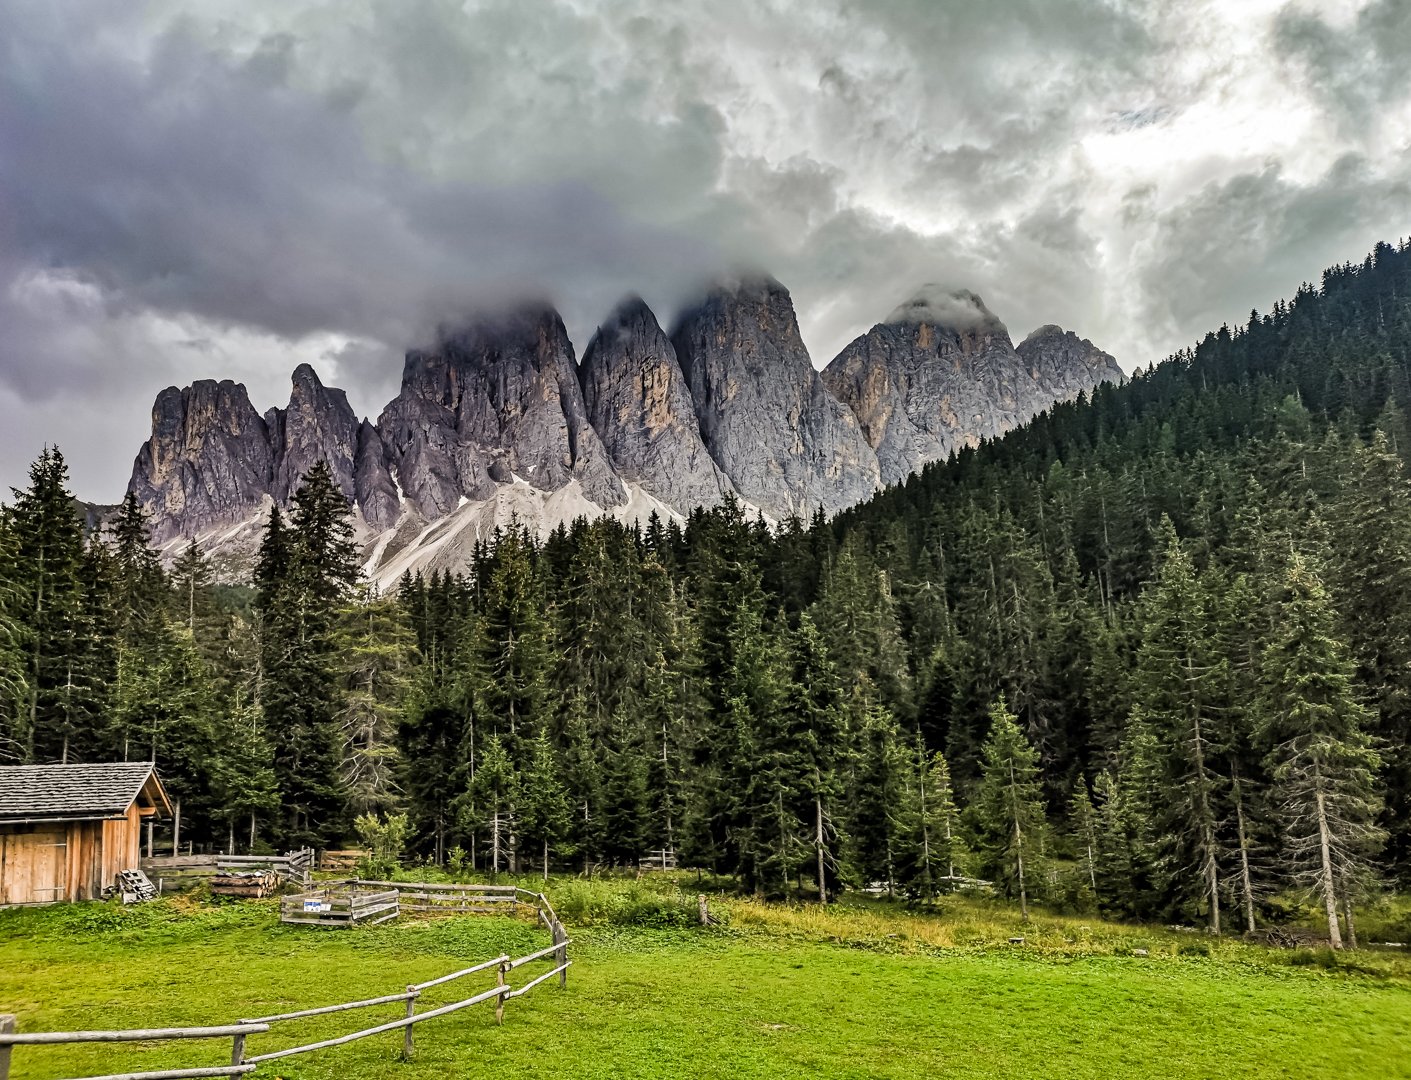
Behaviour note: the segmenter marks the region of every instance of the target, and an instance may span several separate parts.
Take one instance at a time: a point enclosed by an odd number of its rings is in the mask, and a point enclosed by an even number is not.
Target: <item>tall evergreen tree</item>
[[[88,734],[73,725],[71,676],[83,643],[81,571],[83,556],[83,534],[68,485],[67,466],[58,448],[46,448],[30,469],[30,486],[24,490],[14,489],[15,502],[9,514],[16,543],[16,567],[25,605],[22,624],[26,635],[29,700],[15,728],[19,754],[24,764],[69,760],[70,748]]]
[[[344,829],[345,790],[340,779],[341,739],[336,717],[342,698],[334,670],[337,649],[332,636],[336,611],[359,576],[348,501],[321,460],[312,467],[293,497],[294,512],[288,529],[276,507],[266,527],[257,564],[258,609],[262,619],[260,707],[275,746],[275,768],[287,817],[281,831],[292,842],[309,843],[340,835]]]
[[[1347,652],[1334,635],[1334,616],[1320,579],[1301,557],[1295,557],[1286,576],[1278,632],[1264,659],[1261,711],[1275,785],[1275,799],[1283,814],[1288,858],[1296,881],[1308,886],[1324,905],[1333,948],[1343,947],[1338,922],[1338,890],[1364,876],[1368,859],[1386,836],[1374,823],[1381,805],[1375,787],[1380,760],[1364,730],[1371,717],[1356,699]]]
[[[1029,891],[1041,886],[1045,872],[1045,839],[1047,825],[1037,753],[1018,726],[1018,718],[1000,698],[991,709],[989,734],[984,744],[981,779],[970,809],[970,819],[975,835],[976,854],[981,860],[981,874],[1000,880],[1006,894],[1019,896],[1022,918],[1027,922]]]

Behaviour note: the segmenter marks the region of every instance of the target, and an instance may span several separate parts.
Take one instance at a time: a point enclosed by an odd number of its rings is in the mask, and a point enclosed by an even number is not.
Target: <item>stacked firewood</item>
[[[217,895],[250,898],[261,898],[274,894],[280,883],[279,875],[274,870],[252,870],[239,872],[224,872],[211,877],[212,892]]]

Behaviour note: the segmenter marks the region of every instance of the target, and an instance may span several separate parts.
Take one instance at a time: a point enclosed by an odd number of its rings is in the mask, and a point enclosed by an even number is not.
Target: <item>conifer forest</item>
[[[322,464],[310,470],[289,509],[271,513],[250,583],[220,582],[195,542],[164,568],[133,495],[103,528],[86,528],[57,448],[44,451],[0,518],[0,759],[7,763],[154,759],[181,814],[181,843],[221,850],[355,846],[359,816],[405,815],[414,858],[490,872],[629,866],[662,849],[757,892],[823,899],[867,885],[921,900],[978,878],[1023,905],[1035,900],[1238,933],[1265,919],[1270,897],[1302,889],[1328,918],[1334,946],[1352,932],[1351,906],[1365,895],[1411,883],[1411,273],[1411,246],[1386,246],[1159,364],[936,465],[835,518],[768,524],[733,501],[678,521],[578,521],[541,539],[513,527],[478,547],[468,574],[409,577],[381,596],[362,583],[347,501]]]

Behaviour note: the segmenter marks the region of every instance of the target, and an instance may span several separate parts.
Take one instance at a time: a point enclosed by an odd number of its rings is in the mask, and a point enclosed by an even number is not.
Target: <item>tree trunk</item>
[[[250,830],[249,853],[253,854],[253,849],[255,845],[256,829],[256,815],[252,810],[250,822]]]
[[[1353,906],[1350,890],[1345,890],[1343,903],[1347,929],[1348,947],[1354,950],[1358,948],[1354,919]]]
[[[492,818],[492,876],[497,878],[500,853],[500,817],[497,811]]]
[[[543,881],[547,886],[549,875],[549,842],[546,836],[543,843]]]
[[[828,902],[825,875],[825,855],[823,825],[823,813],[821,803],[821,797],[816,795],[815,801],[816,815],[816,834],[817,876],[820,904],[825,906]]]
[[[1024,873],[1023,852],[1023,838],[1017,796],[1017,781],[1014,770],[1012,757],[1009,762],[1011,777],[1011,803],[1014,816],[1014,823],[1016,846],[1017,873],[1021,905],[1021,916],[1023,921],[1029,921]]]
[[[1330,839],[1324,795],[1322,789],[1321,776],[1317,776],[1318,787],[1317,796],[1317,813],[1321,847],[1323,897],[1329,924],[1329,935],[1332,948],[1342,949],[1342,941],[1339,926],[1330,848]]]
[[[228,855],[234,856],[235,852],[234,825],[233,817],[229,823]]]
[[[927,821],[925,797],[925,757],[924,748],[921,757],[921,767],[918,775],[920,810],[922,833],[923,880],[927,898],[933,897],[935,891],[933,886],[929,845],[929,826]]]
[[[179,798],[174,805],[173,842],[173,856],[179,855],[179,840],[181,821],[181,801]]]
[[[1244,902],[1248,933],[1252,933],[1256,930],[1250,870],[1242,809],[1242,803],[1236,802],[1238,837],[1240,847],[1242,883],[1244,895]]]

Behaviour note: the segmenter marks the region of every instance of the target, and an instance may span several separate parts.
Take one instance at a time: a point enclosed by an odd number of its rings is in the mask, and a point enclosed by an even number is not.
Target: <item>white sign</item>
[[[319,899],[305,899],[303,902],[303,911],[306,913],[314,913],[327,912],[331,911],[331,903],[318,900]]]

